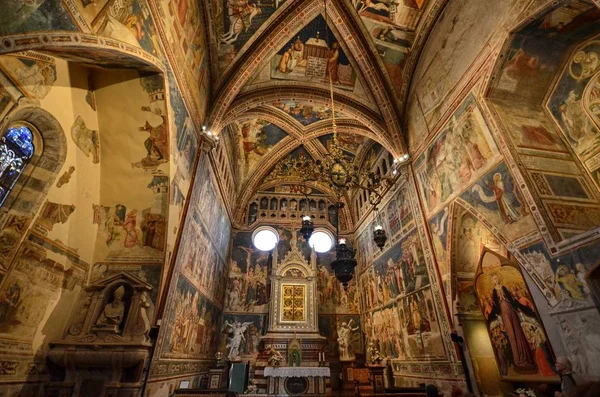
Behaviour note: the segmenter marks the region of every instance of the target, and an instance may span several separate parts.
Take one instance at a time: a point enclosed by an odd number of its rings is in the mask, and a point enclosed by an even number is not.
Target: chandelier
[[[408,154],[394,160],[389,175],[381,175],[370,170],[361,170],[358,165],[354,163],[354,158],[346,154],[339,144],[336,117],[332,76],[329,75],[329,89],[332,120],[332,138],[325,154],[321,159],[314,160],[301,156],[297,158],[290,157],[276,166],[274,173],[277,177],[288,177],[295,176],[301,179],[307,203],[309,194],[308,183],[315,183],[322,184],[329,187],[336,197],[337,222],[336,227],[336,259],[330,264],[337,278],[346,289],[353,277],[354,269],[357,264],[355,257],[356,251],[348,246],[346,238],[339,238],[339,211],[344,208],[343,197],[351,191],[357,191],[366,192],[368,202],[376,212],[385,194],[389,190],[399,177],[398,172],[400,166],[406,163],[409,158]],[[307,243],[315,229],[312,218],[307,212],[302,218],[302,227],[300,231]],[[382,250],[387,240],[387,236],[382,224],[376,224],[374,231],[374,240],[377,246]],[[327,19],[327,2],[324,0],[325,14]],[[327,28],[326,37],[329,44],[329,32]]]

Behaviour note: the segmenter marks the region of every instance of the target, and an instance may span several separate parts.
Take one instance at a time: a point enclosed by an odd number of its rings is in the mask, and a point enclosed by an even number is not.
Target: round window
[[[330,233],[324,230],[317,229],[312,235],[309,241],[309,245],[314,248],[316,252],[320,253],[324,253],[329,251],[333,245],[333,239]]]
[[[269,251],[273,249],[277,245],[279,238],[277,231],[275,229],[268,227],[261,227],[254,232],[252,237],[253,245],[258,249],[262,251]]]

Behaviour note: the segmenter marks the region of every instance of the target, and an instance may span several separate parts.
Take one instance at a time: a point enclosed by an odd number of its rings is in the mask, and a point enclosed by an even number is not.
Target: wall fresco
[[[417,97],[429,126],[435,124],[443,113],[450,105],[449,97],[459,82],[468,74],[472,73],[470,69],[480,53],[486,50],[486,44],[504,22],[516,15],[525,7],[525,3],[517,1],[494,2],[493,4],[481,3],[473,3],[466,0],[453,1],[444,9],[423,50],[413,80],[414,93]],[[463,40],[467,33],[471,40]],[[421,136],[418,140],[423,141],[426,136]],[[415,141],[416,147],[421,143]]]
[[[492,137],[491,132],[477,104],[473,94],[469,94],[447,123],[442,131],[423,154],[419,156],[415,162],[415,170],[423,199],[426,203],[428,212],[433,212],[454,197],[480,176],[500,157],[499,151]]]
[[[499,231],[511,241],[534,230],[535,226],[529,210],[505,163],[501,163],[481,178],[476,184],[472,186],[459,197],[469,204],[487,220],[493,224]]]
[[[177,285],[174,296],[171,297],[173,302],[172,310],[169,311],[165,319],[165,327],[162,331],[166,336],[165,343],[160,357],[164,359],[186,359],[212,358],[215,350],[218,335],[217,321],[220,311],[196,289],[192,283],[184,277],[180,275],[177,280]]]

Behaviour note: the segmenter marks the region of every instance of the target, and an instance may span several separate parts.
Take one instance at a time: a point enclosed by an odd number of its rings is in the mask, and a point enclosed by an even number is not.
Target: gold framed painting
[[[508,381],[546,381],[559,380],[553,368],[555,357],[542,322],[528,287],[517,264],[484,247],[481,255],[475,278],[475,292],[484,317],[498,367],[502,379]]]

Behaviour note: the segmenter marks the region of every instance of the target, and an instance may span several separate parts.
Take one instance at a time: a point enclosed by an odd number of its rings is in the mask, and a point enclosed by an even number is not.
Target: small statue
[[[383,360],[383,358],[373,342],[370,342],[367,350],[369,363],[379,365]]]
[[[253,394],[257,392],[258,385],[257,384],[255,380],[256,379],[250,379],[248,383],[248,385],[244,394]]]
[[[337,341],[339,346],[340,354],[340,359],[343,360],[350,361],[355,359],[354,355],[351,351],[351,344],[352,332],[357,331],[359,327],[352,328],[353,318],[348,323],[344,322],[338,327],[338,337]]]
[[[125,307],[123,301],[122,301],[125,291],[124,287],[122,285],[113,292],[113,301],[107,304],[96,322],[96,327],[104,329],[110,329],[114,332],[119,332],[121,324],[124,318]]]
[[[280,363],[284,361],[284,359],[281,353],[276,350],[275,349],[275,348],[271,346],[268,356],[268,364],[275,367],[280,365]]]

